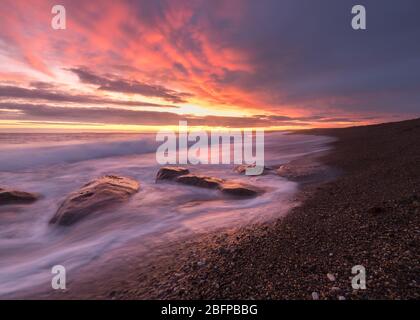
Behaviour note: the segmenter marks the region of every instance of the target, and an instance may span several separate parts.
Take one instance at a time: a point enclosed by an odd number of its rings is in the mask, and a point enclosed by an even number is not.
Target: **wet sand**
[[[158,247],[146,257],[122,257],[117,264],[111,259],[108,264],[101,262],[101,268],[94,277],[69,277],[68,289],[64,292],[36,294],[36,298],[93,299],[312,299],[315,292],[322,299],[420,299],[419,239],[420,223],[420,119],[397,123],[342,129],[311,130],[306,133],[334,136],[338,139],[333,145],[334,149],[328,153],[318,154],[316,159],[302,159],[291,164],[280,173],[302,183],[297,199],[303,203],[294,209],[285,217],[270,223],[248,227],[240,230],[226,230],[184,241]],[[367,290],[354,290],[351,285],[351,268],[356,265],[364,265],[367,273]],[[34,298],[33,294],[28,294],[27,298]]]

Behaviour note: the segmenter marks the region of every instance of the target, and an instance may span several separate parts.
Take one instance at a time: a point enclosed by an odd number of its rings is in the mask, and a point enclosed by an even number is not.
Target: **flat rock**
[[[260,189],[256,187],[239,183],[233,182],[224,182],[219,188],[223,193],[235,196],[247,197],[251,197],[259,195],[260,194],[264,192]]]
[[[220,188],[220,187],[224,181],[224,180],[217,178],[205,176],[190,174],[186,174],[188,175],[183,175],[176,178],[177,182],[189,185],[206,188],[215,189]]]
[[[0,205],[17,204],[22,204],[31,203],[39,199],[39,195],[34,193],[32,193],[16,190],[6,189],[0,188]]]
[[[158,172],[156,177],[156,181],[161,180],[171,180],[179,176],[189,174],[189,170],[185,168],[181,167],[162,167]]]
[[[139,183],[131,178],[109,175],[94,180],[86,184],[79,190],[70,194],[61,204],[53,218],[50,221],[51,224],[70,225],[91,214],[98,211],[119,203],[125,202],[134,194],[139,191]]]

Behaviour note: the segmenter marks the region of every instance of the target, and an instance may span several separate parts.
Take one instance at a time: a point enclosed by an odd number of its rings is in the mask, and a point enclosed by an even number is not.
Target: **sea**
[[[43,196],[35,203],[23,205],[0,205],[0,297],[21,292],[28,292],[34,287],[51,282],[51,268],[55,265],[64,265],[67,272],[87,266],[95,260],[117,248],[123,248],[133,241],[146,244],[143,251],[152,250],[154,243],[165,244],[206,233],[231,228],[236,228],[266,222],[286,215],[296,203],[295,198],[300,185],[277,175],[274,169],[265,175],[255,176],[241,175],[234,171],[235,164],[212,164],[184,165],[193,173],[246,183],[262,188],[266,192],[255,198],[238,199],[225,196],[218,191],[178,184],[174,182],[156,183],[155,178],[161,165],[156,161],[156,151],[161,142],[156,142],[156,134],[84,133],[0,133],[0,187],[39,193]],[[126,176],[139,180],[140,190],[128,202],[93,214],[70,226],[63,227],[49,224],[58,207],[68,194],[75,191],[91,180],[107,174]],[[275,168],[296,158],[316,152],[328,150],[333,140],[331,137],[294,134],[286,132],[265,132],[264,166]],[[135,254],[142,254],[137,250]]]

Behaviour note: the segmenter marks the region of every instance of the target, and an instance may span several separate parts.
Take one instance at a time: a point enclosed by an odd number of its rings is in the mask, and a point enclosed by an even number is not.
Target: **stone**
[[[129,198],[139,190],[139,183],[131,178],[109,175],[94,180],[86,184],[79,190],[72,193],[62,202],[53,218],[50,220],[50,224],[67,225],[71,225],[83,218],[93,213],[104,209],[113,205],[127,201]]]
[[[263,191],[255,187],[247,185],[234,182],[224,182],[220,187],[220,189],[223,193],[235,196],[247,197],[251,197],[259,195]]]
[[[164,167],[159,170],[156,180],[173,180],[179,183],[203,188],[214,189],[218,189],[223,193],[228,195],[240,197],[251,197],[256,196],[264,192],[259,188],[249,185],[232,181],[227,181],[223,179],[202,175],[191,174],[187,169],[180,167]],[[187,172],[187,174],[182,174],[183,172]]]
[[[17,190],[7,189],[0,188],[0,205],[17,204],[26,204],[34,202],[39,199],[39,195],[38,194],[21,191]]]
[[[219,188],[224,181],[221,179],[205,176],[190,174],[186,174],[188,175],[183,175],[176,178],[177,182],[189,185],[205,188],[215,189]]]
[[[159,170],[156,177],[156,181],[161,180],[171,180],[179,176],[189,174],[189,170],[185,168],[181,167],[163,167],[159,169]]]
[[[327,273],[327,277],[329,281],[334,282],[336,280],[335,276],[331,273]]]

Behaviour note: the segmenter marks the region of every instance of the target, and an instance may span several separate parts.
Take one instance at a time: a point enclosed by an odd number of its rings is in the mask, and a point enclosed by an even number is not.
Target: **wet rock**
[[[263,192],[262,190],[253,186],[232,182],[224,182],[220,187],[220,189],[223,193],[235,196],[247,197],[251,197],[256,196]]]
[[[25,192],[23,191],[6,189],[0,188],[0,205],[17,204],[24,204],[31,203],[39,199],[39,195],[34,193]]]
[[[188,175],[183,175],[176,178],[177,182],[189,185],[206,188],[215,189],[220,188],[220,187],[224,181],[221,179],[216,178],[212,177],[196,175],[192,174],[186,174]]]
[[[162,167],[158,172],[156,177],[156,181],[161,180],[171,180],[182,175],[184,175],[189,174],[189,170],[185,168],[181,167]]]
[[[135,193],[139,190],[139,183],[131,178],[109,175],[94,180],[86,184],[79,190],[70,194],[62,203],[54,216],[50,221],[51,224],[70,225],[83,218],[93,213],[110,206],[126,201]]]
[[[232,196],[245,197],[251,197],[256,196],[264,192],[259,188],[249,185],[235,182],[227,181],[223,179],[208,176],[192,174],[186,169],[181,167],[164,167],[159,170],[156,180],[162,180],[166,179],[173,180],[179,183],[204,188],[213,189],[217,189],[224,193]],[[187,175],[182,173],[187,172]]]

